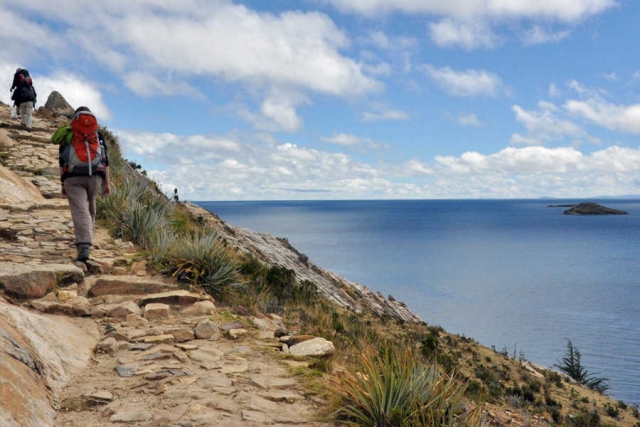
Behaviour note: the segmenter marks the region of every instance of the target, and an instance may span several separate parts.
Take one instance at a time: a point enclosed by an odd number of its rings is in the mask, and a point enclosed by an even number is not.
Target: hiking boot
[[[89,256],[90,246],[85,244],[82,244],[77,246],[78,254],[77,260],[83,262],[88,260]]]

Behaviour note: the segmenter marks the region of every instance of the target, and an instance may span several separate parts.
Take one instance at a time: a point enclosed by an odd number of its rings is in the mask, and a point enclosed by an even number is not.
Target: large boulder
[[[44,296],[56,286],[63,286],[82,282],[84,277],[83,271],[75,265],[69,264],[15,264],[8,262],[0,262],[0,287],[5,293],[18,298],[40,298]]]
[[[53,91],[49,96],[44,106],[48,110],[55,116],[63,116],[71,118],[74,112],[74,109],[59,92]]]

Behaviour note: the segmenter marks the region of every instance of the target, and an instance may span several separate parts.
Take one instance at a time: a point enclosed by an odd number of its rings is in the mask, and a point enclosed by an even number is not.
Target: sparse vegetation
[[[482,419],[480,406],[474,411],[467,410],[464,397],[465,388],[451,375],[447,374],[434,363],[427,367],[419,362],[420,358],[409,348],[397,347],[393,345],[384,347],[379,351],[369,348],[362,357],[357,372],[348,371],[341,374],[334,384],[337,395],[336,407],[338,416],[341,420],[355,425],[388,427],[431,426],[479,426]]]
[[[554,365],[559,369],[581,384],[591,389],[600,393],[604,393],[609,388],[608,379],[604,377],[600,377],[595,374],[588,372],[581,362],[581,355],[578,349],[574,347],[571,341],[567,339],[567,350],[565,355],[559,363]]]
[[[203,218],[194,218],[179,198],[176,188],[172,200],[160,192],[157,185],[140,172],[142,166],[122,159],[116,138],[108,130],[102,129],[109,144],[112,175],[112,196],[99,200],[98,215],[114,236],[138,244],[152,265],[186,284],[200,286],[216,297],[217,305],[227,305],[231,311],[256,314],[273,313],[283,316],[292,334],[309,334],[330,339],[337,348],[332,360],[317,360],[305,373],[315,393],[335,396],[335,414],[344,424],[387,426],[479,426],[482,414],[481,409],[470,411],[469,399],[514,407],[520,411],[538,414],[558,425],[582,427],[601,426],[603,418],[616,414],[618,422],[627,416],[637,422],[638,408],[626,411],[623,404],[606,406],[604,397],[577,386],[578,390],[566,386],[567,378],[550,370],[536,376],[528,370],[523,351],[516,348],[499,352],[480,346],[471,338],[449,334],[439,327],[422,324],[406,324],[386,316],[377,316],[368,312],[353,312],[332,304],[320,295],[314,282],[297,280],[293,271],[278,265],[267,265],[254,255],[236,252],[214,229],[206,226]],[[567,370],[577,375],[577,381],[602,392],[607,380],[588,373],[581,364],[580,354],[569,340],[567,354],[558,368],[574,378]],[[352,298],[360,298],[352,288],[344,290]],[[301,261],[308,262],[305,254],[299,254]],[[569,417],[570,410],[578,413]],[[290,246],[285,238],[280,241]]]

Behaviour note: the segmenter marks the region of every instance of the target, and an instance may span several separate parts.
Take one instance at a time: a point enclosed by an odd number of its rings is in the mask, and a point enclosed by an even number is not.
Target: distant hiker
[[[88,108],[83,106],[76,109],[70,125],[59,128],[52,136],[52,141],[60,145],[59,154],[60,175],[62,183],[62,193],[68,199],[74,225],[75,239],[78,254],[77,261],[88,261],[95,226],[96,204],[97,194],[102,191],[102,197],[110,195],[109,163],[106,146],[103,135],[98,130],[98,123],[95,117]]]
[[[11,97],[17,108],[18,114],[21,118],[21,123],[30,131],[32,128],[32,114],[37,96],[32,80],[27,69],[17,68],[14,76],[12,85],[10,89],[13,93]]]

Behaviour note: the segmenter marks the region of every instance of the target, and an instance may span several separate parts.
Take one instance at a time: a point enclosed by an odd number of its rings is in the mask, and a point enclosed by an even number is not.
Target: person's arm
[[[109,195],[110,195],[111,191],[110,184],[110,175],[109,168],[107,165],[105,168],[105,174],[103,188],[102,196],[105,197]]]

